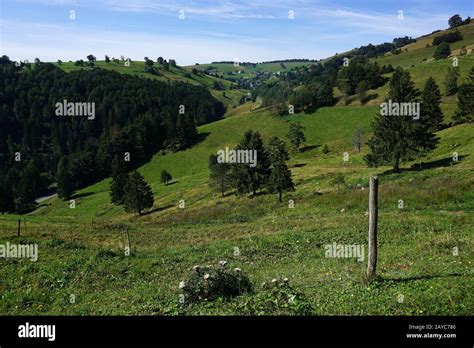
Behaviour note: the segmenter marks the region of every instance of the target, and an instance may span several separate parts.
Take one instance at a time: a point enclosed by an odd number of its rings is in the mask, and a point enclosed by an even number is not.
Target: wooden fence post
[[[368,247],[368,259],[367,278],[369,282],[375,275],[377,259],[377,230],[378,208],[378,177],[373,175],[370,179],[369,206],[369,224]]]

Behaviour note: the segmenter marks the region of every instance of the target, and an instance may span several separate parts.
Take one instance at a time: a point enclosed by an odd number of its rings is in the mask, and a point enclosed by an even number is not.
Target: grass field
[[[28,260],[3,260],[0,272],[1,312],[14,314],[300,314],[298,305],[275,309],[260,283],[279,277],[287,277],[293,288],[301,294],[313,314],[393,314],[397,315],[472,314],[474,306],[473,291],[473,171],[474,125],[462,125],[440,131],[441,145],[423,161],[425,170],[414,168],[399,175],[387,174],[385,168],[367,169],[362,160],[365,149],[359,154],[351,149],[351,136],[355,127],[361,126],[368,131],[376,108],[368,106],[326,108],[311,114],[279,119],[260,111],[234,116],[199,128],[206,138],[194,147],[183,152],[157,155],[140,170],[154,189],[155,205],[151,213],[138,218],[109,203],[108,179],[77,193],[76,209],[70,209],[67,203],[54,198],[35,214],[23,217],[28,222],[22,236],[16,237],[16,216],[0,216],[0,241],[39,243],[39,260],[35,263]],[[305,151],[293,155],[290,164],[297,190],[284,198],[295,200],[294,208],[278,203],[276,196],[266,194],[255,197],[228,195],[222,198],[207,187],[207,158],[221,148],[234,145],[247,129],[259,130],[266,139],[271,135],[285,136],[289,122],[297,119],[306,126],[307,141]],[[216,263],[225,259],[234,267],[241,267],[255,285],[254,292],[228,301],[221,300],[182,307],[178,301],[178,284],[192,266]],[[324,245],[334,243],[367,244],[367,177],[376,173],[380,175],[379,278],[368,285],[364,280],[365,263],[350,259],[325,258]],[[159,184],[159,174],[162,168],[168,169],[176,180],[170,185]],[[124,256],[125,227],[131,232],[132,256]],[[331,182],[333,175],[339,172],[345,173],[346,185],[337,189]],[[460,162],[454,165],[449,164],[453,151],[459,152]],[[324,156],[321,152],[321,144],[327,144],[331,151]],[[341,161],[345,150],[351,155],[348,164]],[[180,199],[185,199],[185,209],[177,208]],[[404,209],[397,208],[399,198],[404,200]],[[453,256],[453,247],[458,247],[459,255]],[[75,303],[70,303],[70,295],[75,295]],[[236,246],[241,254],[234,256]]]
[[[137,217],[110,203],[109,178],[75,193],[75,209],[56,197],[41,203],[36,211],[26,216],[0,215],[0,243],[36,243],[40,246],[38,262],[18,259],[0,259],[0,313],[20,315],[104,315],[109,314],[138,315],[189,314],[245,315],[286,314],[342,315],[473,315],[474,308],[474,124],[465,124],[447,128],[437,133],[440,140],[438,147],[426,157],[404,164],[402,174],[392,174],[388,167],[368,168],[362,159],[368,150],[365,145],[359,153],[352,148],[352,136],[356,128],[362,127],[365,141],[371,136],[371,124],[388,89],[387,85],[368,93],[376,96],[364,107],[356,100],[345,106],[340,105],[290,117],[275,117],[258,102],[236,106],[244,91],[229,90],[229,81],[222,80],[226,95],[211,89],[211,93],[226,103],[228,110],[225,119],[199,127],[201,141],[187,151],[157,154],[139,170],[154,190],[154,207],[143,216]],[[231,191],[223,198],[208,186],[208,158],[220,149],[235,146],[247,130],[259,131],[265,140],[274,135],[286,140],[289,123],[300,121],[305,127],[306,141],[301,152],[292,152],[289,164],[296,191],[284,195],[284,203],[278,203],[277,195],[237,196]],[[228,300],[205,301],[191,306],[180,304],[178,285],[195,265],[215,264],[226,259],[231,267],[240,267],[254,285],[253,292]],[[446,123],[450,121],[456,109],[456,97],[444,97],[444,76],[451,60],[431,61],[433,48],[425,46],[433,40],[430,35],[404,48],[400,54],[377,58],[378,63],[407,67],[418,89],[430,75],[435,78],[441,89]],[[325,246],[334,243],[367,245],[368,179],[373,174],[379,175],[379,254],[377,279],[369,284],[365,279],[366,260],[325,257]],[[183,81],[211,87],[216,78],[184,74],[211,65],[223,73],[242,69],[242,77],[252,77],[260,70],[275,72],[282,69],[279,63],[236,68],[230,64],[214,64],[173,68],[157,77],[144,73],[144,62],[133,62],[129,68],[115,63],[96,62],[99,67],[165,81]],[[261,284],[276,278],[287,278],[294,292],[300,295],[295,303],[282,303]],[[464,40],[451,46],[456,51],[464,44],[470,48],[474,42],[473,24],[461,27]],[[474,59],[472,53],[459,58],[461,80],[465,79]],[[172,174],[174,180],[166,186],[160,183],[160,173],[164,168]],[[125,256],[126,230],[130,233],[132,254]],[[344,174],[345,184],[338,187],[332,180],[337,173]],[[24,221],[21,237],[15,236],[18,218]],[[71,62],[60,65],[66,72],[77,68]],[[284,63],[288,70],[303,63]],[[329,153],[322,154],[323,145],[329,146]],[[343,162],[344,152],[349,153],[349,161]],[[458,153],[459,162],[453,162],[453,153]],[[178,206],[183,199],[185,208]]]

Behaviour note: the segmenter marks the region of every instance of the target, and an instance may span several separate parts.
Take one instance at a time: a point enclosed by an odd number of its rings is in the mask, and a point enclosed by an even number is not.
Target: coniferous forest
[[[180,82],[168,83],[141,78],[103,69],[81,70],[67,73],[52,64],[37,62],[26,67],[15,65],[6,55],[0,59],[0,179],[0,211],[23,213],[33,209],[36,197],[47,192],[48,186],[57,181],[61,193],[61,185],[68,185],[67,192],[87,186],[110,175],[112,159],[117,155],[121,157],[127,156],[127,165],[133,169],[159,150],[179,151],[188,148],[198,140],[196,126],[208,123],[221,118],[225,110],[224,105],[213,98],[205,88]],[[62,100],[95,103],[95,118],[79,117],[56,117],[54,105]]]

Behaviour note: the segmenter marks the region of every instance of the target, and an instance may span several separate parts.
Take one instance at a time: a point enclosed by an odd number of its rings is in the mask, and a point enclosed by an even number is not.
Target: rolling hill
[[[98,67],[164,80],[180,80],[212,88],[215,80],[224,83],[228,109],[227,118],[199,127],[200,142],[185,151],[159,153],[139,169],[154,191],[154,208],[139,218],[110,203],[109,178],[75,193],[76,208],[71,209],[68,202],[53,198],[41,203],[38,209],[29,216],[0,215],[0,240],[39,243],[41,259],[37,262],[4,260],[0,273],[1,312],[13,314],[192,314],[298,314],[298,304],[276,309],[258,296],[264,289],[259,284],[284,276],[301,293],[316,315],[360,315],[364,314],[397,315],[472,315],[474,306],[474,185],[474,124],[462,124],[439,131],[440,144],[429,156],[403,165],[402,174],[391,174],[388,167],[368,168],[362,159],[368,150],[364,145],[360,153],[353,149],[352,136],[356,128],[362,127],[365,141],[371,136],[371,125],[380,103],[388,91],[387,85],[371,91],[376,97],[365,106],[354,99],[350,104],[320,109],[313,113],[279,117],[273,115],[270,109],[260,109],[258,103],[250,103],[234,108],[246,90],[229,90],[230,81],[209,76],[184,76],[195,68],[216,67],[221,74],[236,69],[230,64],[213,64],[171,69],[156,77],[143,72],[144,62],[133,62],[130,68],[97,62]],[[289,163],[297,191],[285,195],[284,204],[279,204],[276,195],[264,194],[254,197],[240,196],[230,193],[222,198],[208,186],[208,158],[220,149],[235,146],[247,130],[259,131],[265,140],[275,135],[285,140],[290,122],[300,121],[305,128],[306,140],[302,152],[292,153]],[[178,304],[178,284],[194,265],[213,264],[225,259],[234,267],[241,267],[255,285],[255,292],[229,301],[219,300],[184,308]],[[367,221],[368,177],[375,174],[380,176],[379,279],[368,285],[363,279],[365,263],[350,259],[326,258],[324,246],[332,242],[367,244]],[[452,60],[431,61],[433,48],[425,45],[433,40],[431,34],[403,48],[400,54],[375,58],[380,65],[390,64],[407,68],[419,88],[430,75],[442,86],[446,69]],[[474,65],[474,24],[460,27],[465,39],[453,44],[454,55],[463,44],[468,48],[468,54],[458,58],[462,81]],[[279,63],[240,68],[249,77],[260,71],[277,72]],[[446,123],[454,114],[456,97],[445,97],[441,86]],[[160,184],[160,173],[164,168],[172,174],[174,180],[168,185]],[[125,230],[130,232],[132,256],[124,257]],[[21,237],[14,236],[18,218],[27,221]],[[332,182],[337,173],[344,174],[345,184],[342,189]],[[213,95],[223,101],[222,91],[211,90]],[[72,293],[78,300],[73,306],[67,300]],[[70,63],[62,63],[64,70],[77,69]],[[459,162],[453,162],[453,152],[459,153]],[[321,148],[326,144],[330,151],[324,155]],[[349,161],[343,162],[344,152],[349,153]],[[177,205],[182,199],[186,205],[183,210]],[[453,247],[460,251],[458,255],[453,255]],[[294,201],[294,209],[287,203]]]

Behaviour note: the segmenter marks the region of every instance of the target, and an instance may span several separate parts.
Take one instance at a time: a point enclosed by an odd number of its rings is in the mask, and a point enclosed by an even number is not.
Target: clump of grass
[[[275,278],[268,282],[264,282],[262,286],[262,291],[253,296],[247,297],[245,300],[238,304],[238,308],[237,312],[247,315],[309,315],[313,314],[313,309],[310,303],[306,298],[305,295],[295,290],[289,283],[288,278],[279,279]]]

